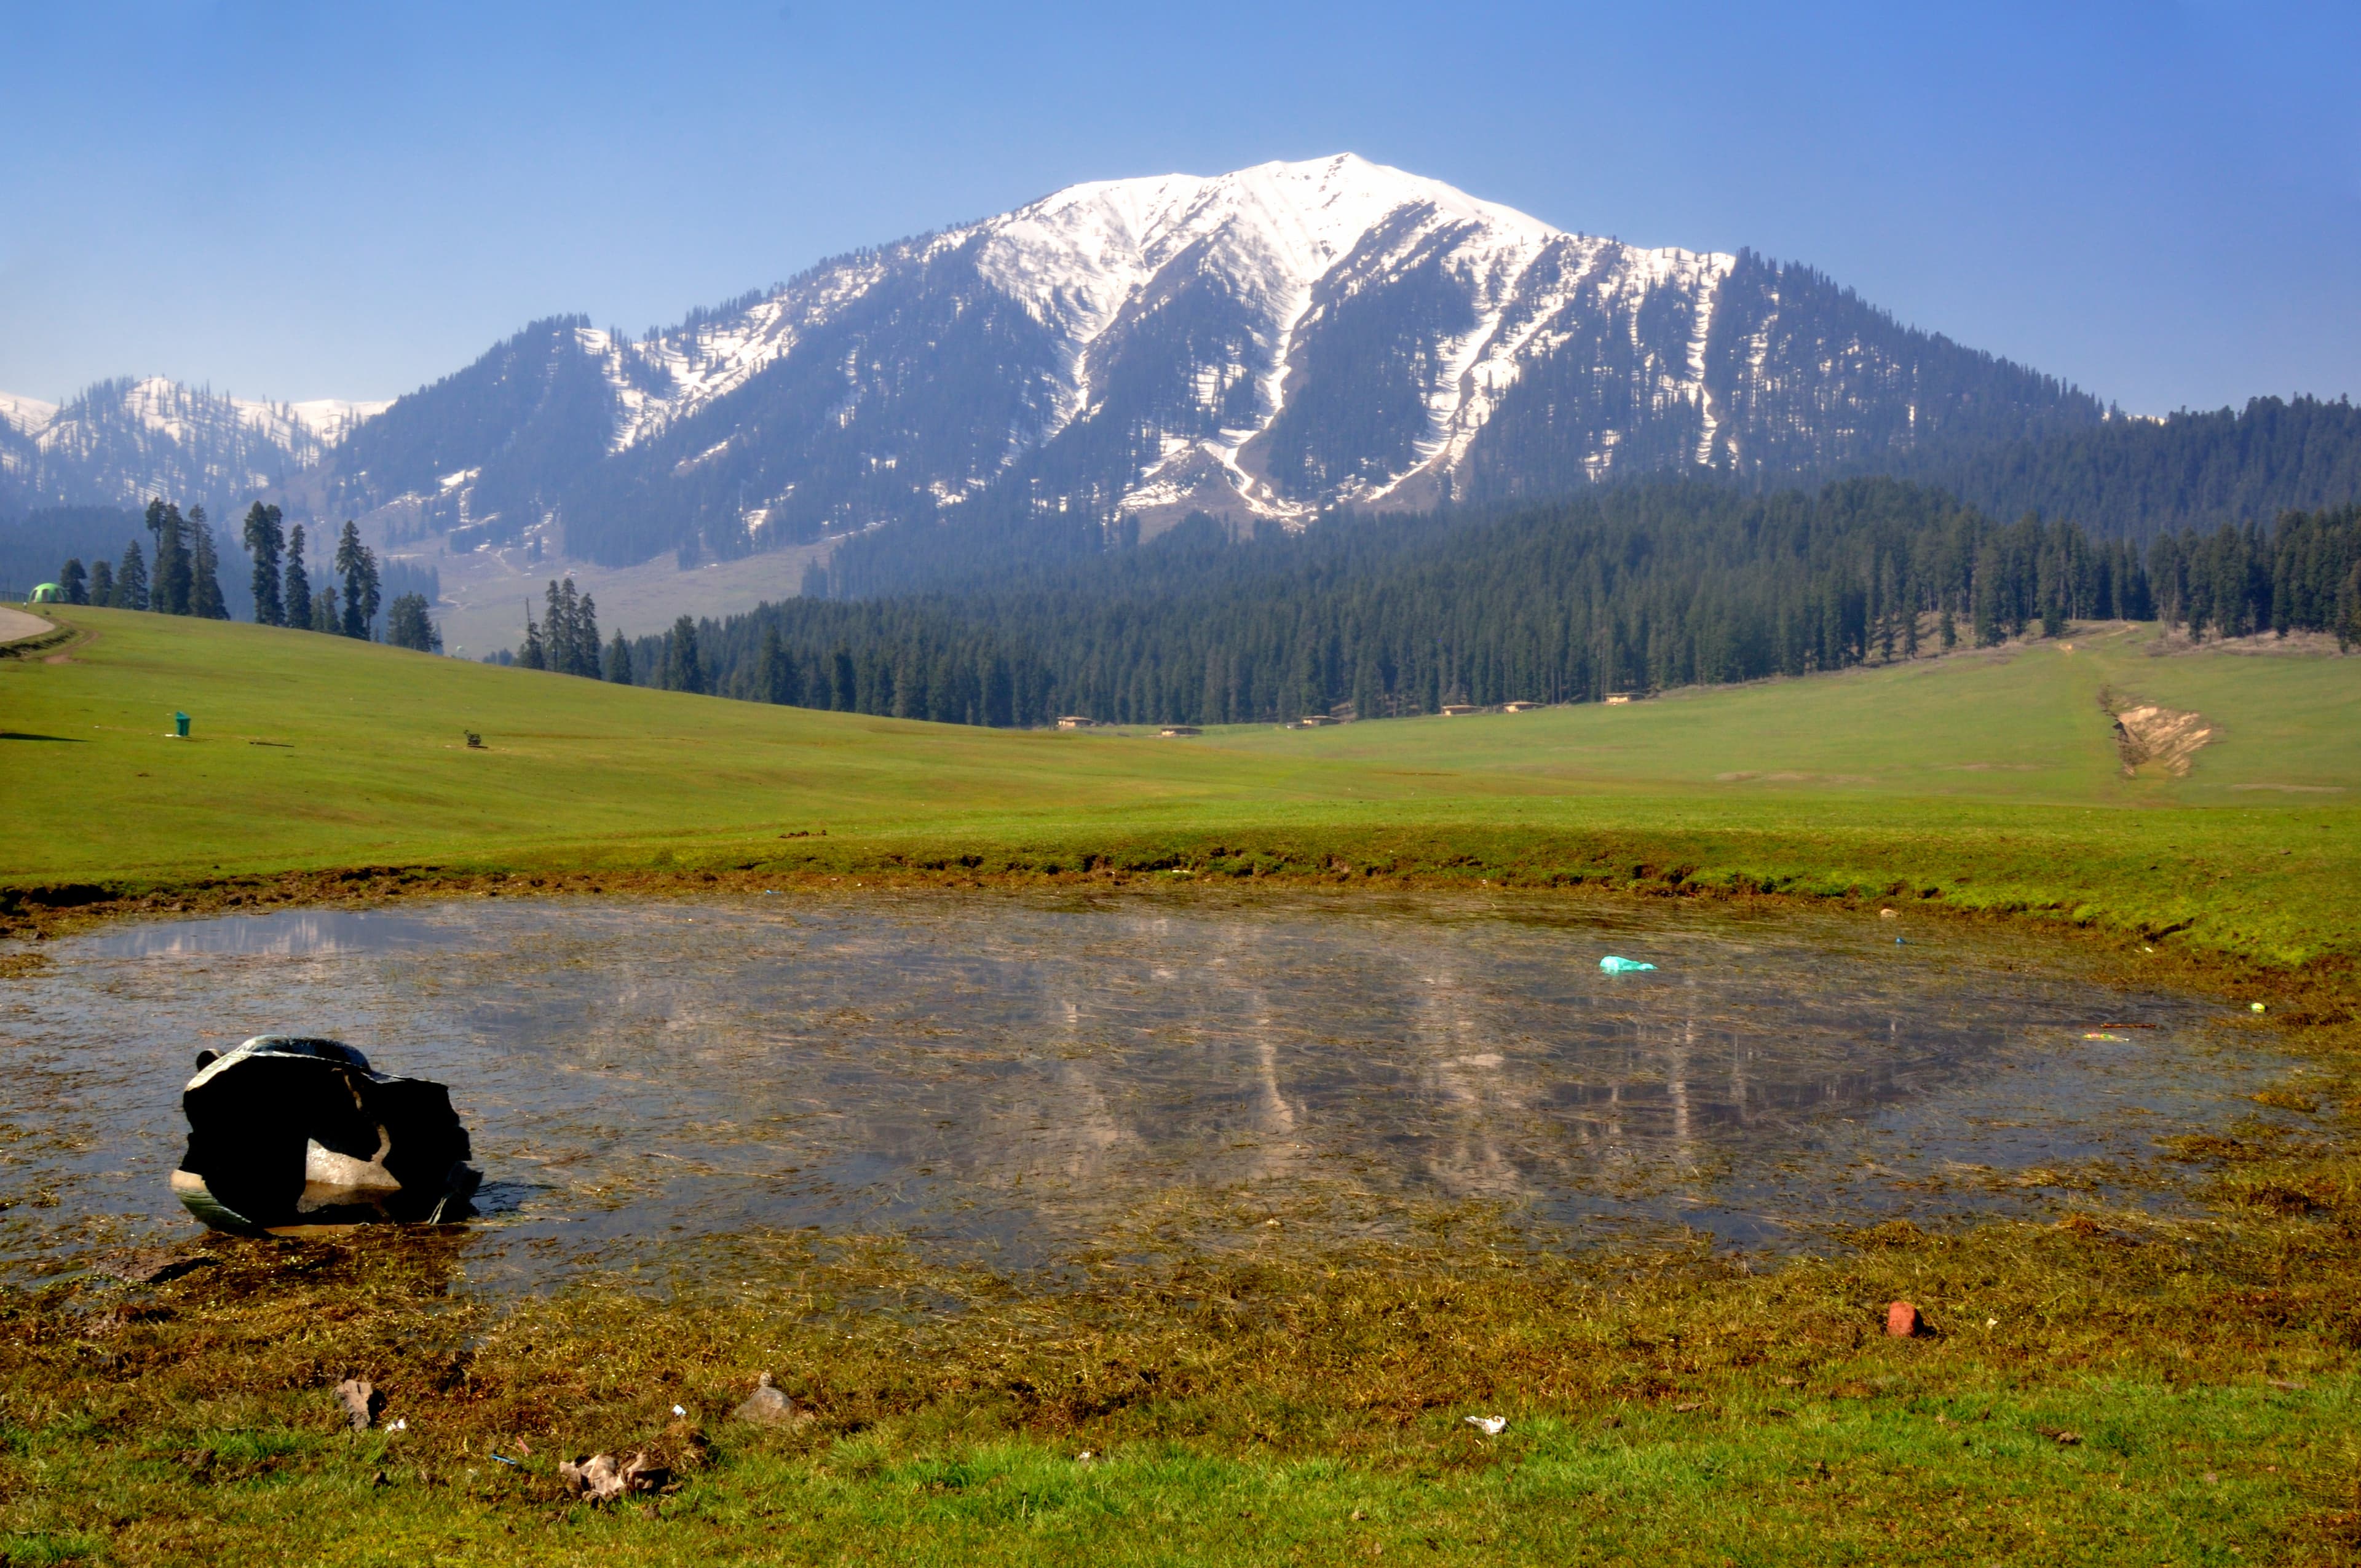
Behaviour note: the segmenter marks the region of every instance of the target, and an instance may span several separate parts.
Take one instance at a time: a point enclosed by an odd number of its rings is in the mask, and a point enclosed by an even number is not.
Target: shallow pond
[[[2149,1161],[2157,1137],[2225,1124],[2282,1063],[2212,1046],[2217,1006],[2021,967],[2004,945],[1914,922],[1587,902],[1178,894],[1087,897],[931,894],[687,901],[475,899],[389,912],[310,911],[125,927],[48,945],[53,966],[0,988],[0,1045],[12,1069],[0,1096],[0,1268],[55,1268],[83,1248],[189,1233],[165,1182],[185,1138],[177,1100],[195,1052],[264,1032],[324,1033],[361,1047],[380,1069],[448,1082],[488,1179],[468,1266],[478,1280],[526,1283],[585,1267],[667,1267],[706,1235],[795,1228],[905,1237],[928,1255],[1029,1268],[1089,1248],[1219,1244],[1274,1217],[1318,1234],[1389,1235],[1441,1204],[1493,1204],[1512,1223],[1582,1236],[1690,1226],[1741,1247],[1785,1247],[1881,1216],[2045,1212],[2063,1195],[2026,1173],[2095,1160]],[[1597,960],[1610,951],[1655,961],[1656,972],[1607,976]]]

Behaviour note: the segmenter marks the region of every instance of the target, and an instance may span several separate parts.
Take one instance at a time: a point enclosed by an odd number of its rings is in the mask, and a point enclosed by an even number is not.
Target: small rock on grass
[[[357,1432],[369,1429],[382,1409],[384,1399],[368,1380],[351,1377],[336,1385],[335,1393],[353,1431]]]
[[[766,1371],[760,1374],[756,1387],[747,1398],[736,1407],[732,1413],[735,1420],[760,1425],[780,1425],[797,1421],[801,1417],[793,1400],[775,1387],[771,1373]]]
[[[1915,1337],[1922,1332],[1924,1325],[1918,1308],[1905,1300],[1895,1300],[1889,1305],[1886,1315],[1886,1333],[1893,1337]]]
[[[634,1454],[629,1463],[620,1463],[612,1453],[599,1453],[580,1461],[561,1462],[557,1468],[559,1476],[572,1497],[586,1497],[594,1504],[609,1503],[628,1494],[656,1492],[671,1478],[667,1470],[653,1463],[644,1452]]]

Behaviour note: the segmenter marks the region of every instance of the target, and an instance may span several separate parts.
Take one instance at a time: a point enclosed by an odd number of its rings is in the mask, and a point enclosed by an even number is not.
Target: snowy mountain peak
[[[982,262],[986,274],[1049,317],[1064,296],[1105,299],[1112,286],[1136,285],[1192,246],[1210,244],[1252,266],[1265,284],[1307,289],[1355,249],[1380,223],[1409,207],[1430,207],[1440,223],[1481,226],[1510,245],[1538,246],[1560,231],[1512,209],[1480,201],[1448,185],[1346,154],[1316,160],[1268,163],[1218,177],[1170,175],[1072,185],[983,226],[994,236]]]
[[[1954,432],[2081,418],[2081,405],[2037,378],[1905,328],[1809,272],[1712,252],[1643,248],[1562,228],[1436,181],[1345,154],[1210,175],[1171,174],[1073,184],[1005,214],[825,261],[787,283],[636,339],[556,317],[526,329],[336,446],[316,493],[459,551],[520,544],[626,565],[668,551],[685,563],[914,524],[910,548],[961,516],[1065,517],[1067,528],[1133,522],[1146,534],[1196,512],[1294,526],[1333,507],[1411,507],[1557,491],[1630,473],[1707,469],[1754,476],[1823,471]]]
[[[982,226],[989,236],[978,261],[983,277],[1022,302],[1030,315],[1064,336],[1071,367],[1070,394],[1052,423],[1052,433],[1090,405],[1087,351],[1131,302],[1177,262],[1220,275],[1257,317],[1257,334],[1283,362],[1285,339],[1308,309],[1314,286],[1391,224],[1391,247],[1404,251],[1437,230],[1463,231],[1471,266],[1531,256],[1560,231],[1512,209],[1479,201],[1448,185],[1345,153],[1318,160],[1268,163],[1215,177],[1172,175],[1075,184]]]

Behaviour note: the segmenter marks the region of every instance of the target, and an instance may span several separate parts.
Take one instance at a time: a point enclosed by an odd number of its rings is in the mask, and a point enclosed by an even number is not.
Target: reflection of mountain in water
[[[1092,1224],[1156,1194],[1323,1184],[1380,1201],[1482,1199],[1572,1214],[1650,1191],[1683,1205],[1711,1201],[1736,1171],[1800,1157],[1836,1128],[1983,1075],[2012,1039],[2073,1011],[2033,986],[1996,1000],[1938,965],[1871,950],[1841,962],[1792,938],[1741,942],[1692,929],[1660,934],[1682,952],[1658,976],[1599,976],[1597,938],[1580,926],[1250,910],[1082,910],[995,903],[983,922],[898,905],[891,920],[847,908],[717,929],[715,915],[575,933],[585,959],[551,959],[588,983],[517,985],[521,1013],[474,1008],[473,1025],[497,1050],[563,1053],[548,1117],[583,1116],[580,1083],[594,1075],[605,1100],[627,1082],[669,1110],[664,1158],[747,1184],[750,1212],[818,1203],[835,1216],[1012,1231],[1036,1221]]]
[[[45,1035],[22,1049],[18,1085],[67,1107],[58,1127],[79,1168],[125,1170],[177,1135],[171,1096],[193,1038],[296,1024],[355,1041],[395,1069],[450,1082],[489,1183],[524,1192],[497,1233],[614,1250],[752,1225],[900,1231],[1028,1258],[1143,1223],[1206,1224],[1221,1212],[1345,1212],[1372,1226],[1426,1203],[1485,1200],[1550,1223],[1677,1219],[1742,1237],[1917,1201],[1883,1172],[2143,1153],[2176,1114],[2206,1115],[2217,1090],[2169,1056],[2169,1029],[2115,1045],[2083,1042],[2084,987],[1991,968],[1938,942],[1882,948],[1847,925],[1619,911],[1613,923],[1531,905],[1516,917],[1442,903],[1075,903],[874,894],[861,903],[718,905],[501,901],[373,916],[325,911],[161,926],[58,945],[59,968],[28,984]],[[2193,1003],[2111,997],[2106,1010],[2180,1025],[2201,1015]],[[93,1212],[125,1202],[131,1187],[53,1179]],[[1658,959],[1658,973],[1605,977],[1595,965],[1609,948]],[[165,1086],[134,1104],[83,1082]],[[2155,1115],[2127,1126],[2117,1108],[2134,1102]]]

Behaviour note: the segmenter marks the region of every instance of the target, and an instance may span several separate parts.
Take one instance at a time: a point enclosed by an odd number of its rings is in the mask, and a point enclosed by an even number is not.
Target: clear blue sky
[[[2361,393],[2361,4],[2123,4],[1790,5],[1245,4],[925,6],[820,2],[519,5],[0,2],[0,389],[56,399],[103,375],[160,373],[252,397],[391,397],[456,367],[529,319],[570,311],[634,331],[792,274],[821,256],[1005,209],[1071,181],[1358,151],[1587,233],[1807,260],[1908,321],[2057,373],[2140,412],[2234,402],[2260,392]]]

